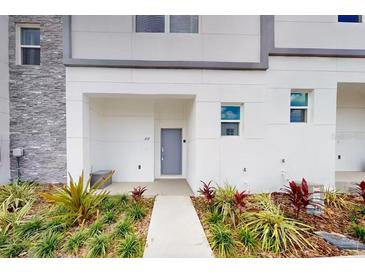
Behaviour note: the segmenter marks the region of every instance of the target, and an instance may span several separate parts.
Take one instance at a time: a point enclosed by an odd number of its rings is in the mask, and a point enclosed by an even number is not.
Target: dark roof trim
[[[355,49],[333,49],[311,48],[275,48],[275,24],[273,15],[262,15],[260,18],[260,62],[232,62],[210,61],[169,61],[137,60],[120,60],[98,59],[80,59],[72,57],[72,27],[71,16],[64,16],[64,63],[66,66],[79,67],[108,67],[131,68],[175,69],[200,69],[223,70],[268,70],[268,60],[269,56],[287,56],[310,57],[331,57],[354,58],[365,58],[365,50]]]

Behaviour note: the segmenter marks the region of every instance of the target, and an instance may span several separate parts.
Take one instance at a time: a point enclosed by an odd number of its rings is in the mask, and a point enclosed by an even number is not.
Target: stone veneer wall
[[[20,161],[21,178],[45,182],[66,182],[66,113],[65,90],[65,68],[63,64],[63,16],[9,16],[9,70],[10,78],[9,89],[10,111],[10,151],[15,148],[20,147],[24,148],[24,155]],[[15,40],[17,23],[35,23],[40,24],[41,38],[41,66],[26,66],[16,65],[15,54],[16,49]],[[14,180],[17,175],[15,158],[11,156],[11,176]]]

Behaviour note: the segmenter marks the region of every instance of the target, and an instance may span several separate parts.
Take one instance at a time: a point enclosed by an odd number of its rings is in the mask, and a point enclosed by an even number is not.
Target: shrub
[[[237,209],[241,212],[244,210],[246,203],[246,199],[248,195],[243,190],[242,192],[236,191],[234,195],[234,203]]]
[[[57,233],[64,232],[67,228],[71,227],[74,223],[74,219],[70,218],[70,216],[68,215],[59,215],[61,216],[52,217],[51,216],[47,222],[46,222],[44,226],[47,231],[51,231]]]
[[[0,250],[1,248],[1,247],[5,245],[7,243],[9,235],[6,234],[8,233],[2,232],[0,230]]]
[[[105,257],[105,256],[110,245],[110,239],[108,235],[104,234],[99,234],[101,235],[96,235],[90,240],[89,247],[89,257],[94,257],[92,258],[99,257]]]
[[[288,187],[286,185],[284,190],[289,197],[291,203],[295,210],[296,218],[298,218],[301,210],[306,208],[309,204],[310,202],[310,198],[311,194],[308,189],[308,185],[305,179],[303,177],[301,184],[297,184],[293,181],[290,182]]]
[[[87,182],[85,186],[84,181],[84,176],[83,171],[77,182],[74,181],[70,174],[70,183],[60,189],[54,193],[42,193],[41,196],[47,201],[55,204],[60,205],[67,209],[67,215],[72,217],[80,224],[82,224],[93,215],[96,211],[98,206],[100,205],[107,195],[105,191],[99,192],[101,193],[96,193],[97,189],[102,186],[110,179],[114,172],[114,171],[107,176],[102,178],[95,184],[90,188],[90,177]]]
[[[128,194],[123,194],[119,196],[119,201],[122,207],[124,207],[128,205],[130,198]]]
[[[211,224],[217,224],[223,221],[223,217],[221,213],[216,210],[212,211],[214,212],[210,212],[207,218],[208,222]]]
[[[352,227],[352,231],[355,237],[359,238],[360,240],[365,241],[365,227],[357,224],[354,224]]]
[[[80,230],[76,232],[69,237],[64,246],[64,250],[67,252],[74,254],[76,254],[81,246],[84,244],[87,239],[88,236],[86,231],[84,230]]]
[[[95,221],[93,224],[92,223],[88,229],[88,235],[90,236],[94,236],[102,233],[103,229],[103,223],[99,220]]]
[[[110,211],[114,210],[118,207],[117,202],[115,198],[110,196],[106,196],[108,197],[105,197],[100,206],[101,210],[104,211]]]
[[[235,206],[234,196],[236,192],[236,187],[232,186],[226,184],[224,187],[218,187],[215,192],[214,206],[215,210],[216,210],[222,214],[223,220],[224,222],[229,217],[231,221],[234,225],[236,223],[236,219]]]
[[[209,204],[212,203],[213,200],[215,196],[215,187],[211,186],[212,181],[210,181],[207,183],[203,181],[200,181],[204,184],[203,185],[198,191],[201,195],[203,195],[205,199],[206,199]]]
[[[235,246],[238,242],[234,240],[233,234],[229,227],[223,224],[216,224],[211,226],[211,240],[212,244],[211,245],[213,250],[217,250],[220,257],[229,257],[234,255],[235,251]]]
[[[144,218],[146,214],[145,210],[141,204],[137,203],[133,203],[128,207],[127,211],[127,215],[131,220],[136,221],[140,220]]]
[[[324,192],[324,201],[325,205],[332,207],[336,209],[343,209],[348,207],[349,206],[349,202],[346,201],[346,199],[344,199],[343,195],[344,194],[339,191],[334,189],[326,188]]]
[[[141,257],[142,255],[142,247],[140,239],[134,234],[128,233],[125,237],[121,242],[118,248],[118,255],[121,257],[126,258]]]
[[[35,257],[42,258],[50,258],[55,256],[55,252],[60,242],[61,238],[60,234],[52,231],[47,231],[42,235],[40,239],[35,245],[32,249],[32,253]]]
[[[123,220],[118,222],[115,227],[114,231],[114,235],[115,235],[118,237],[123,238],[128,234],[133,232],[133,228],[131,220],[128,218],[124,218]]]
[[[20,222],[24,217],[30,210],[32,206],[33,202],[34,201],[30,201],[26,203],[23,207],[14,208],[13,207],[11,211],[9,211],[11,200],[12,199],[7,199],[1,204],[0,211],[0,231],[7,231],[20,223]]]
[[[9,258],[14,258],[19,257],[22,253],[26,252],[29,247],[29,244],[26,242],[18,240],[7,242],[3,244],[0,248],[0,253],[2,257]]]
[[[241,227],[238,232],[238,236],[239,240],[247,251],[250,253],[256,251],[258,245],[257,236],[258,235],[256,235],[246,227]]]
[[[259,235],[259,239],[261,243],[261,248],[266,251],[272,251],[276,253],[286,250],[290,251],[295,250],[295,247],[311,247],[310,243],[305,238],[308,234],[311,227],[310,227],[295,220],[285,217],[279,207],[270,206],[270,208],[257,212],[253,212],[245,213],[244,218],[246,224],[246,228],[253,233]]]
[[[20,238],[28,238],[35,235],[44,229],[42,221],[39,217],[33,217],[31,220],[24,222],[19,225],[15,228],[15,235]]]
[[[363,181],[358,184],[357,185],[357,191],[358,195],[362,197],[363,198],[363,202],[365,205],[365,181]]]
[[[114,222],[115,222],[116,218],[116,213],[113,211],[108,211],[106,212],[105,212],[102,218],[102,222],[106,224],[110,224]]]
[[[147,189],[148,188],[144,187],[138,186],[139,187],[134,187],[132,191],[131,190],[132,196],[132,197],[134,200],[138,200],[141,199],[144,193]]]
[[[18,181],[20,182],[15,182],[8,184],[0,186],[0,204],[7,200],[7,204],[9,208],[13,211],[26,205],[27,203],[32,202],[37,198],[37,187],[30,182],[24,182]]]

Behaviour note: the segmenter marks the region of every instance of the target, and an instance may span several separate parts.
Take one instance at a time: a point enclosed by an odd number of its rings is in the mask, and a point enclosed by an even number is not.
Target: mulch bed
[[[322,216],[318,216],[310,215],[305,212],[300,213],[298,220],[314,228],[313,231],[323,230],[329,232],[334,232],[344,234],[349,236],[349,228],[351,225],[351,219],[350,221],[351,212],[345,209],[339,209],[327,208]],[[342,256],[360,254],[360,252],[356,251],[342,250],[330,244],[315,234],[312,234],[307,238],[313,247],[313,249],[296,250],[296,254],[285,252],[278,254],[267,252],[261,252],[253,257],[297,257],[302,258],[321,257]],[[206,203],[203,197],[191,197],[193,203],[206,234],[209,242],[210,234],[209,227],[210,225],[205,218],[208,211]],[[296,219],[295,213],[286,194],[284,193],[272,193],[272,198],[274,202],[280,206],[286,216],[291,218]],[[246,210],[254,211],[259,210],[255,204],[248,202]],[[246,257],[249,256],[242,251],[237,250],[236,257]],[[218,253],[214,251],[216,257],[219,257]],[[350,195],[348,198],[351,199]]]

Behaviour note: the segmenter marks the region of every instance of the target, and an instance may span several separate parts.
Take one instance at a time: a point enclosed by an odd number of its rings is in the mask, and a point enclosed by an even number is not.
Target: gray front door
[[[161,175],[182,175],[182,129],[161,129]]]

